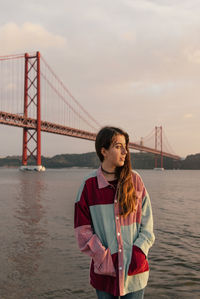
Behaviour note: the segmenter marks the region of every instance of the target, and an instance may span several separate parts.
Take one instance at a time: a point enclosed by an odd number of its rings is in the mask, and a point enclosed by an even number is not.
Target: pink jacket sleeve
[[[87,192],[86,188],[81,188],[83,189],[81,193],[79,191],[75,205],[74,220],[75,236],[80,250],[92,258],[94,262],[94,272],[98,274],[105,275],[116,276],[116,272],[113,263],[111,254],[109,248],[105,248],[98,237],[93,231],[92,226],[92,222],[89,207],[87,203]]]

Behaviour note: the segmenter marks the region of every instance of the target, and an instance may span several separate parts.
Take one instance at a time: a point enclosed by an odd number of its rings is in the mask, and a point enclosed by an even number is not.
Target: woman
[[[90,256],[92,259],[90,271],[90,283],[96,290],[98,299],[121,298],[136,298],[141,299],[144,295],[144,289],[147,284],[149,273],[149,267],[147,259],[148,252],[154,241],[152,213],[150,199],[140,176],[135,172],[131,170],[130,155],[128,146],[129,140],[128,134],[119,128],[111,127],[103,127],[97,135],[95,145],[97,154],[101,162],[101,166],[86,178],[82,184],[78,193],[75,205],[75,232],[80,250]]]

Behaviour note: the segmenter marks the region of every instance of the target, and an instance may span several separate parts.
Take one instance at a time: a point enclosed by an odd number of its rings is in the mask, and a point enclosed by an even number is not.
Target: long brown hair
[[[128,146],[129,142],[129,136],[126,132],[119,128],[106,126],[101,129],[97,134],[95,144],[96,152],[101,162],[105,159],[101,152],[101,148],[109,149],[116,135],[124,135],[126,142],[126,148],[127,152],[124,164],[122,167],[116,167],[115,174],[119,181],[118,188],[118,194],[117,194],[120,206],[120,215],[126,216],[135,210],[136,197],[135,190],[133,184],[131,167],[130,154]]]

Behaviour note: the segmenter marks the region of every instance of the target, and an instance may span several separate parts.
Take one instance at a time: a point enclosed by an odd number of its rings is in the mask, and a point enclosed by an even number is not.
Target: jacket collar
[[[98,187],[99,189],[104,188],[110,185],[109,183],[104,176],[101,169],[101,165],[97,170],[97,177]]]

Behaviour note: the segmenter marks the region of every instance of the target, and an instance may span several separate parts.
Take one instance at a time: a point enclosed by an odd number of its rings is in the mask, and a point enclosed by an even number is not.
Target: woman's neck
[[[105,178],[109,181],[116,179],[115,171],[115,167],[108,167],[110,166],[105,164],[107,163],[102,163],[101,165],[101,169]]]

